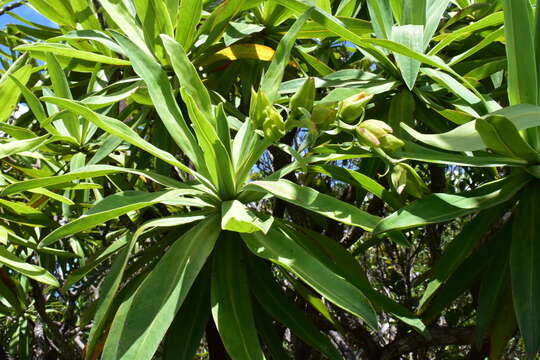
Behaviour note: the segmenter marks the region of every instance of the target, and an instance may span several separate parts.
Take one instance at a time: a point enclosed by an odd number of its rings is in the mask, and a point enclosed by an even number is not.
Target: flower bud
[[[371,147],[378,147],[380,146],[380,142],[378,138],[366,128],[356,127],[356,131],[359,137],[360,142],[365,145]]]
[[[339,111],[339,116],[341,120],[349,124],[354,122],[364,114],[365,107],[374,96],[367,93],[363,91],[355,95],[351,96],[340,102]]]
[[[393,129],[385,122],[378,120],[371,119],[363,122],[356,127],[357,132],[361,139],[363,139],[366,145],[370,146],[379,147],[389,151],[394,151],[406,145],[403,141],[392,135]],[[374,136],[378,140],[376,141],[372,140]]]
[[[262,127],[265,137],[271,140],[276,140],[280,138],[285,135],[286,131],[285,126],[283,119],[278,110],[277,110],[272,106],[268,106],[264,111],[265,118],[263,122]]]
[[[296,116],[300,108],[305,108],[309,113],[312,109],[315,98],[315,83],[313,78],[309,77],[304,83],[300,89],[291,97],[289,104],[294,116]]]
[[[393,133],[393,129],[386,123],[382,121],[373,119],[368,120],[364,121],[359,125],[357,126],[368,129],[371,132],[379,138],[385,136],[385,135]]]
[[[402,140],[394,136],[394,135],[389,134],[379,138],[381,148],[388,151],[395,151],[404,146],[405,144]]]
[[[406,187],[407,183],[407,168],[400,163],[399,163],[392,168],[390,175],[391,184],[398,194],[402,194]]]
[[[271,107],[272,105],[266,94],[261,90],[259,92],[255,92],[252,88],[252,94],[249,113],[250,118],[257,129],[262,129],[266,116],[265,111],[267,107]]]
[[[429,193],[429,189],[425,183],[413,168],[407,164],[399,163],[393,167],[390,175],[392,184],[396,191],[401,194],[404,191],[410,195],[417,198],[422,198],[425,194]]]
[[[333,104],[318,104],[313,107],[311,117],[312,122],[318,130],[324,130],[328,128],[330,124],[331,124],[335,121],[337,113]]]

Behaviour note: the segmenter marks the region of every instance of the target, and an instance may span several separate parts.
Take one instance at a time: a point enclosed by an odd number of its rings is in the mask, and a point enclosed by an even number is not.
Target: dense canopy
[[[0,0],[0,73],[0,359],[209,360],[358,359],[535,359],[540,349],[540,9],[533,0]]]

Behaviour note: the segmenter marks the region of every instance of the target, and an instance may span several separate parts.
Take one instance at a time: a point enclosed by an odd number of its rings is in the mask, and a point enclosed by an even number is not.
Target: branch
[[[5,14],[6,13],[15,9],[26,4],[28,0],[20,0],[22,1],[17,1],[11,4],[7,5],[2,8],[0,8],[0,16]]]
[[[431,340],[425,339],[422,335],[414,333],[396,340],[391,343],[384,348],[380,357],[380,360],[389,360],[397,358],[401,355],[420,349],[433,346],[448,345],[472,345],[475,341],[475,328],[473,327],[445,328],[437,326],[428,328],[431,335]]]

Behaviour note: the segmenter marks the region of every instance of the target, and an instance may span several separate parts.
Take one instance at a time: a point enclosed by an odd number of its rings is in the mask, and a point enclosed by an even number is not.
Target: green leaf
[[[359,0],[341,0],[335,14],[337,16],[352,16],[352,17],[356,16],[358,12],[359,12],[361,7],[360,2]]]
[[[388,71],[394,71],[395,67],[384,54],[380,50],[376,48],[378,46],[402,55],[408,56],[424,63],[441,69],[451,74],[466,84],[468,83],[457,73],[440,59],[435,57],[425,55],[410,49],[406,46],[390,40],[362,37],[354,33],[345,26],[340,20],[325,12],[315,8],[312,12],[311,17],[317,22],[327,27],[327,29],[360,47],[364,49],[376,58]],[[290,9],[296,13],[302,13],[308,9],[311,5],[298,0],[271,0]],[[476,89],[469,85],[472,91],[476,93]]]
[[[174,166],[187,173],[192,175],[202,182],[213,187],[205,178],[179,161],[171,154],[156,147],[142,138],[132,129],[127,125],[121,121],[95,112],[82,103],[77,101],[53,97],[45,97],[41,100],[62,106],[69,110],[81,115],[102,129],[124,140],[129,143],[142,149],[162,160]]]
[[[242,10],[244,10],[244,7],[248,1],[242,0],[230,0],[221,3],[215,8],[205,22],[200,26],[195,39],[201,38],[202,35],[207,35],[205,42],[196,50],[202,51],[212,45],[219,39],[220,39],[224,31],[232,19]],[[250,7],[256,6],[261,0],[250,1]]]
[[[251,234],[242,234],[242,237],[250,250],[257,256],[270,260],[296,275],[331,302],[345,310],[365,320],[368,325],[374,329],[378,327],[376,315],[371,305],[363,293],[349,281],[335,272],[314,256],[294,239],[292,231],[284,231],[283,229],[272,227],[266,236],[259,232]]]
[[[286,67],[289,62],[289,57],[298,33],[311,14],[313,8],[310,8],[301,15],[290,28],[286,35],[281,39],[279,43],[270,65],[266,71],[261,83],[260,89],[267,95],[270,102],[274,102],[277,98],[278,94],[278,90],[282,80]]]
[[[82,216],[61,227],[56,229],[49,234],[40,242],[39,247],[43,247],[51,244],[67,236],[86,230],[127,213],[133,211],[159,203],[169,202],[180,203],[193,206],[202,206],[205,204],[194,199],[189,199],[181,196],[186,192],[182,190],[170,190],[166,191],[148,193],[133,191],[129,191],[108,196],[94,205],[95,206]]]
[[[149,54],[150,53],[145,41],[144,33],[142,29],[138,24],[133,14],[128,7],[127,2],[112,0],[98,0],[101,5],[105,10],[111,20],[114,21],[127,37],[141,50]]]
[[[101,25],[92,3],[90,0],[72,0],[70,3],[77,22],[81,24],[84,29],[101,29]]]
[[[427,5],[426,16],[426,21],[424,29],[424,45],[423,49],[425,50],[428,46],[440,23],[441,19],[449,4],[450,0],[433,0],[429,1],[426,1]]]
[[[480,104],[483,100],[476,95],[449,75],[434,69],[426,68],[422,68],[421,71],[425,74],[430,77],[442,86],[446,88],[457,96],[464,100],[471,105]]]
[[[502,205],[481,212],[471,221],[465,225],[458,235],[447,245],[442,255],[436,264],[432,267],[430,277],[431,279],[426,288],[418,306],[418,312],[422,313],[432,297],[438,289],[454,272],[472,252],[480,239],[491,229],[500,218],[507,211],[508,205]]]
[[[12,75],[8,74],[10,78],[19,89],[23,96],[27,104],[34,115],[42,127],[43,127],[50,133],[57,136],[61,135],[59,131],[54,127],[50,124],[46,125],[47,120],[47,116],[43,107],[36,95],[31,91],[21,82],[17,78]]]
[[[466,59],[477,53],[491,44],[496,41],[499,41],[502,36],[503,38],[504,27],[502,27],[488,34],[484,39],[474,46],[467,49],[463,52],[457,55],[450,59],[449,65],[453,66]]]
[[[340,244],[334,240],[317,232],[305,229],[294,227],[299,230],[299,235],[296,239],[303,247],[311,251],[313,255],[326,264],[330,268],[352,283],[361,290],[377,310],[382,309],[422,334],[427,335],[426,327],[418,317],[410,310],[388,297],[380,293],[373,288],[358,261]]]
[[[0,144],[0,159],[23,152],[32,151],[54,140],[54,137],[52,140],[48,134],[43,136],[29,139],[12,141],[5,143]]]
[[[538,104],[538,78],[535,53],[535,45],[533,38],[534,31],[529,20],[529,0],[503,0],[506,44],[506,51],[508,63],[508,94],[511,105],[524,104]]]
[[[329,75],[335,71],[319,59],[309,54],[299,47],[295,49],[296,50],[296,54],[306,62],[309,66],[315,70],[318,75],[324,76]]]
[[[529,359],[533,359],[540,349],[540,324],[538,320],[540,316],[540,305],[538,301],[540,294],[540,248],[538,241],[540,237],[538,223],[539,211],[538,202],[540,198],[540,187],[537,181],[523,190],[516,213],[513,219],[510,258],[510,265],[514,306],[521,335],[524,339]]]
[[[128,98],[139,90],[141,84],[137,82],[134,82],[128,85],[123,86],[117,91],[109,92],[109,87],[105,88],[98,92],[82,99],[81,102],[95,110],[96,109],[100,109],[105,107],[119,102]],[[112,87],[118,84],[114,84],[110,86]]]
[[[130,59],[135,72],[144,80],[147,85],[150,96],[162,121],[172,137],[178,145],[191,160],[202,175],[206,174],[203,155],[201,150],[198,145],[196,140],[184,119],[173,94],[172,88],[167,76],[155,59],[141,49],[130,39],[118,33],[112,32],[113,36],[124,50]]]
[[[85,179],[104,176],[117,173],[129,173],[141,176],[163,185],[174,188],[187,188],[190,186],[173,179],[148,171],[138,170],[112,166],[108,165],[89,165],[72,171],[62,175],[32,179],[11,184],[4,188],[0,194],[4,196],[26,191],[67,183],[76,180]],[[199,192],[194,188],[193,195]]]
[[[403,5],[401,17],[401,24],[425,25],[426,21],[426,6],[427,0],[405,0]]]
[[[10,72],[9,68],[8,71],[0,80],[0,97],[2,100],[2,106],[0,109],[0,123],[4,123],[14,112],[18,102],[21,92],[19,88],[13,79],[17,80],[22,84],[26,84],[28,81],[32,73],[32,66],[29,64],[23,66],[15,70],[20,64],[15,62]]]
[[[211,287],[211,298],[213,318],[227,352],[232,359],[245,360],[265,359],[257,335],[252,309],[251,300],[246,274],[243,245],[239,238],[232,233],[225,233],[220,240],[213,257]]]
[[[224,108],[224,104],[220,103],[216,108],[216,131],[219,139],[225,148],[226,153],[229,154],[229,161],[233,161],[232,157],[231,144],[231,136],[228,118]],[[234,162],[233,164],[234,168]]]
[[[228,47],[233,44],[240,40],[258,32],[262,31],[265,27],[259,25],[246,23],[236,22],[231,22],[228,26],[223,37],[224,43],[226,47]]]
[[[478,298],[478,305],[476,325],[476,340],[477,346],[482,343],[488,332],[488,329],[495,327],[495,323],[499,321],[499,316],[498,312],[501,305],[509,296],[511,289],[509,267],[509,247],[506,247],[504,250],[496,254],[488,269],[486,269],[486,273],[481,283]],[[511,226],[506,226],[504,230],[505,236],[511,237]]]
[[[400,44],[404,45],[413,50],[420,53],[423,52],[423,26],[419,25],[403,25],[401,26],[394,26],[391,30],[391,39]],[[410,57],[396,53],[395,57],[403,78],[408,88],[412,90],[416,81],[420,67],[420,62]]]
[[[505,166],[522,166],[528,164],[525,160],[484,152],[477,152],[472,156],[468,156],[464,154],[459,154],[455,152],[449,152],[426,147],[406,141],[405,147],[392,153],[395,158],[415,160],[439,164],[452,164],[464,166],[482,167]]]
[[[305,300],[307,304],[311,307],[330,324],[337,330],[341,329],[341,325],[334,315],[330,312],[329,305],[322,296],[318,294],[311,288],[296,278],[291,275],[291,274],[282,268],[280,272],[295,291],[300,296]]]
[[[500,359],[503,355],[507,347],[508,343],[515,335],[517,330],[518,330],[515,315],[510,289],[508,287],[497,309],[497,317],[490,331],[490,349],[489,356],[494,359]]]
[[[256,303],[254,303],[254,313],[258,334],[261,339],[261,342],[265,344],[267,353],[272,360],[276,359],[285,360],[291,359],[290,354],[285,349],[283,343],[283,337],[277,327],[272,322],[272,320],[264,310]]]
[[[327,217],[346,224],[360,227],[371,232],[379,220],[377,216],[372,215],[352,205],[339,200],[331,196],[319,192],[308,187],[303,187],[283,179],[275,181],[259,181],[251,182],[243,188],[247,191],[267,192],[281,199]]]
[[[181,93],[186,105],[201,148],[203,152],[206,164],[210,177],[223,198],[231,198],[235,196],[236,190],[234,171],[232,160],[224,145],[220,139],[215,128],[208,119],[199,109],[198,104],[188,91],[182,88]]]
[[[353,185],[353,186],[362,188],[388,203],[392,208],[397,209],[403,206],[403,205],[399,197],[393,192],[389,191],[375,180],[357,171],[332,165],[315,165],[313,166],[309,166],[308,169],[331,177],[337,180]]]
[[[101,31],[89,29],[84,30],[76,30],[48,39],[48,43],[54,42],[58,42],[63,41],[72,42],[76,44],[82,40],[94,41],[99,43],[110,52],[111,50],[121,55],[125,55],[122,48],[110,37],[105,33]]]
[[[123,66],[129,66],[130,62],[128,61],[103,55],[86,51],[76,49],[68,45],[55,43],[33,43],[35,44],[20,45],[14,49],[20,51],[38,52],[57,55],[70,58],[81,59],[87,61],[112,65]]]
[[[210,217],[192,228],[173,243],[134,292],[122,302],[113,320],[102,355],[102,360],[139,359],[151,359],[186,297],[192,285],[214,247],[217,238],[220,232],[218,217]]]
[[[393,19],[390,4],[388,0],[367,0],[368,9],[375,34],[380,38],[385,39],[390,39],[392,31]]]
[[[507,238],[499,234],[495,238],[483,245],[457,267],[455,271],[442,285],[437,291],[423,312],[422,317],[427,321],[431,322],[437,318],[444,310],[449,308],[456,299],[473,286],[473,284],[481,278],[482,274],[496,258],[496,255],[502,252],[507,253],[508,247]]]
[[[45,269],[39,266],[27,263],[17,256],[7,250],[4,246],[0,245],[0,263],[28,277],[40,282],[54,287],[58,287],[59,283],[57,279]]]
[[[176,29],[175,38],[182,46],[187,51],[189,51],[196,39],[197,27],[201,19],[203,2],[202,0],[181,0],[176,21]]]
[[[405,124],[401,125],[403,129],[409,133],[414,138],[429,145],[445,150],[462,152],[465,151],[473,151],[484,150],[486,147],[480,135],[475,129],[476,121],[471,121],[445,133],[439,134],[422,134],[411,128]],[[538,126],[540,126],[540,107],[533,105],[522,104],[501,109],[491,113],[494,115],[502,115],[508,118],[515,126],[519,130],[523,130]]]
[[[89,360],[94,358],[94,353],[105,328],[110,321],[113,309],[113,301],[122,281],[123,275],[132,251],[138,239],[145,231],[158,227],[172,227],[187,224],[205,219],[206,215],[199,214],[195,215],[180,216],[172,218],[159,219],[146,222],[132,235],[128,233],[128,244],[124,250],[115,259],[100,289],[100,296],[86,347],[85,356],[85,360]]]
[[[392,128],[396,137],[401,138],[403,137],[403,131],[399,125],[402,122],[410,125],[414,124],[415,114],[417,106],[415,98],[412,92],[406,89],[403,89],[395,94],[392,98],[388,112],[388,118],[387,122]]]
[[[508,177],[485,184],[474,190],[457,195],[442,193],[433,194],[398,210],[388,217],[379,222],[374,230],[374,233],[382,233],[390,230],[405,229],[424,225],[432,223],[437,223],[452,220],[458,217],[492,207],[507,201],[511,198],[531,180],[524,173],[519,173]]]
[[[468,36],[479,30],[482,30],[489,27],[496,26],[503,24],[504,20],[504,16],[502,10],[489,15],[479,20],[461,28],[455,30],[449,33],[441,35],[435,39],[441,40],[430,50],[429,55],[435,55],[447,46],[453,42],[464,37],[464,36]],[[435,21],[434,19],[435,31],[440,21],[440,16]],[[446,0],[439,0],[442,1],[448,1]]]
[[[55,96],[67,99],[73,99],[68,80],[56,56],[53,54],[46,53],[48,70]],[[54,123],[60,123],[65,130],[62,133],[66,131],[71,136],[75,138],[79,143],[81,140],[81,129],[79,121],[75,115],[70,113],[60,114],[59,121]]]
[[[50,227],[56,225],[49,214],[45,214],[39,210],[25,203],[16,201],[11,201],[0,199],[0,206],[5,210],[2,215],[2,218],[12,222],[31,226]]]
[[[122,237],[122,238],[115,241],[93,259],[86,260],[85,264],[77,269],[71,272],[64,283],[62,287],[62,291],[66,291],[68,289],[73,285],[79,281],[89,273],[95,269],[98,265],[112,256],[125,246],[129,242],[126,236]]]
[[[195,68],[189,59],[183,47],[172,38],[165,35],[160,35],[176,75],[180,81],[180,86],[185,88],[190,95],[195,99],[199,109],[210,123],[215,124],[211,101],[209,93],[207,89],[202,82]]]
[[[334,37],[337,35],[330,31],[323,25],[314,21],[307,21],[299,32],[298,31],[297,39],[308,39],[315,38],[324,39],[330,37]],[[355,34],[360,35],[368,35],[372,33],[373,29],[371,23],[368,21],[349,17],[337,16],[337,17],[348,29],[352,30]]]
[[[74,27],[76,22],[73,11],[68,3],[67,3],[62,0],[29,0],[29,2],[35,9],[46,17],[50,19],[55,23],[67,26]]]
[[[250,210],[243,204],[237,200],[230,201],[223,201],[221,209],[222,214],[221,225],[222,230],[227,230],[242,233],[251,233],[261,231],[266,234],[273,222],[273,218],[271,217],[264,221],[260,219]]]
[[[514,124],[506,117],[500,115],[496,116],[489,116],[484,119],[480,119],[476,120],[476,129],[479,133],[486,147],[490,148],[496,152],[500,152],[507,155],[525,160],[530,163],[535,164],[540,161],[540,156],[521,136]]]
[[[315,348],[333,360],[341,360],[342,358],[340,354],[327,337],[307,318],[306,314],[297,307],[292,300],[287,297],[273,278],[270,267],[265,267],[260,261],[254,262],[254,267],[249,273],[251,279],[250,284],[251,289],[257,300],[266,311],[270,315],[292,331],[296,335],[306,343]]]
[[[164,8],[164,4],[162,0],[149,1],[141,0],[131,0],[135,8],[137,17],[144,33],[146,42],[152,52],[160,59],[162,59],[163,51],[163,47],[158,35],[162,32],[172,36],[172,28],[171,19],[166,8]]]
[[[210,316],[210,273],[209,269],[203,268],[196,279],[166,334],[163,349],[163,360],[193,360],[201,343],[205,328]]]

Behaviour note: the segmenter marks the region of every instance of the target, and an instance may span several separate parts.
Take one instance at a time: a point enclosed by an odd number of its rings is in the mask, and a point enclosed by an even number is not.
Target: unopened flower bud
[[[395,151],[404,146],[405,146],[405,143],[400,139],[394,136],[394,135],[389,134],[379,138],[381,148],[388,151]]]
[[[378,138],[366,128],[356,127],[356,131],[359,137],[360,142],[365,145],[371,147],[378,147],[380,146],[380,142]]]
[[[379,147],[389,151],[394,151],[406,145],[403,141],[392,135],[393,129],[385,122],[378,120],[371,119],[365,121],[358,125],[356,129],[358,134],[362,140],[367,141],[366,145],[370,146]],[[377,141],[373,141],[372,137],[376,137]]]
[[[318,130],[324,130],[328,128],[330,124],[331,124],[335,121],[337,113],[333,104],[318,104],[313,107],[311,116],[311,120]]]
[[[264,110],[265,118],[262,127],[265,137],[272,140],[276,140],[284,136],[286,131],[284,122],[282,117],[279,112],[273,106],[269,106]]]
[[[262,129],[264,121],[266,117],[265,110],[272,105],[266,94],[261,90],[259,92],[255,92],[252,88],[252,94],[249,113],[250,118],[257,129]]]
[[[393,133],[393,129],[386,123],[382,121],[373,119],[369,119],[369,120],[364,121],[360,124],[357,126],[359,127],[368,129],[371,132],[379,138],[385,136],[385,135]]]
[[[374,96],[367,93],[363,91],[355,95],[351,96],[340,102],[339,111],[339,116],[341,120],[347,123],[352,123],[362,116],[365,110],[365,107]]]
[[[400,163],[400,164],[395,165],[392,169],[390,175],[391,183],[397,193],[400,194],[405,190],[407,183],[407,168]]]
[[[408,165],[403,163],[399,163],[393,167],[391,174],[391,181],[393,186],[400,195],[404,191],[410,195],[417,198],[422,198],[426,194],[430,192],[426,184],[412,167]]]
[[[312,110],[316,92],[315,87],[315,83],[313,78],[309,77],[304,83],[300,89],[291,97],[289,104],[294,116],[298,113],[300,108],[304,108],[309,112]]]

